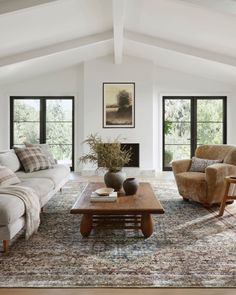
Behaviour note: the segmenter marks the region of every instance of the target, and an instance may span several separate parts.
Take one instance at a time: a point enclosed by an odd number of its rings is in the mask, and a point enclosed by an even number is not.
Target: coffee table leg
[[[152,214],[143,214],[141,217],[141,228],[143,235],[147,238],[151,236],[153,232],[153,221],[151,215]]]
[[[80,226],[80,232],[83,237],[88,237],[92,229],[92,215],[90,214],[83,214]]]

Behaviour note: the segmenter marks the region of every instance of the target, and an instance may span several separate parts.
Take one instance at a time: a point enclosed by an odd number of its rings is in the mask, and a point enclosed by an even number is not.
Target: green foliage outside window
[[[70,107],[64,108],[62,100],[58,100],[48,100],[47,102],[46,119],[47,121],[46,125],[47,143],[50,145],[54,158],[58,160],[71,160],[72,154],[72,112]],[[36,99],[32,100],[16,99],[14,102],[14,141],[15,145],[21,145],[25,142],[34,143],[39,143],[40,131],[40,106],[40,101]]]
[[[191,103],[189,99],[165,99],[165,120],[164,124],[165,144],[165,167],[170,166],[171,159],[181,159],[190,157],[191,120]],[[206,144],[221,144],[223,141],[223,100],[219,99],[197,99],[197,145]]]

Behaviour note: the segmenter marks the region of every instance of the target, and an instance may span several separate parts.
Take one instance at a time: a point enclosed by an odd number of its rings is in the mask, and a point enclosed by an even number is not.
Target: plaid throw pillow
[[[6,186],[20,183],[20,181],[19,179],[12,170],[11,171],[8,167],[0,166],[0,187],[4,187]]]
[[[25,171],[26,172],[30,172],[42,170],[47,169],[52,167],[51,163],[50,162],[47,157],[43,154],[42,150],[38,147],[30,147],[28,148],[15,148],[15,151]]]
[[[50,148],[48,144],[33,144],[26,142],[24,142],[25,146],[28,147],[37,147],[41,148],[42,151],[48,159],[52,165],[55,165],[56,163],[56,161],[53,156],[50,150]]]

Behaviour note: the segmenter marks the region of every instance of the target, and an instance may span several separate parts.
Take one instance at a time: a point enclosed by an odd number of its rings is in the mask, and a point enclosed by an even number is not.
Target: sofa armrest
[[[177,160],[172,162],[172,168],[175,175],[179,173],[186,172],[190,169],[191,164],[192,160],[190,159],[185,159],[183,160]]]

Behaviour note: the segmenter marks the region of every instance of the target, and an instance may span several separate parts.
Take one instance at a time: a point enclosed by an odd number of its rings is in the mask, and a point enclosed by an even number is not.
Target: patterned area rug
[[[218,207],[208,210],[195,203],[185,202],[179,196],[173,182],[158,182],[152,183],[153,187],[165,210],[165,214],[154,217],[155,223],[155,231],[150,238],[144,239],[141,232],[132,230],[101,230],[93,231],[89,238],[82,238],[79,231],[80,216],[69,214],[69,210],[86,185],[77,181],[70,181],[63,187],[63,192],[55,195],[47,205],[41,217],[41,225],[38,233],[27,242],[22,233],[14,240],[8,254],[0,253],[0,287],[236,287],[236,237],[235,233],[236,215],[236,205],[229,205],[222,219],[217,217]]]

